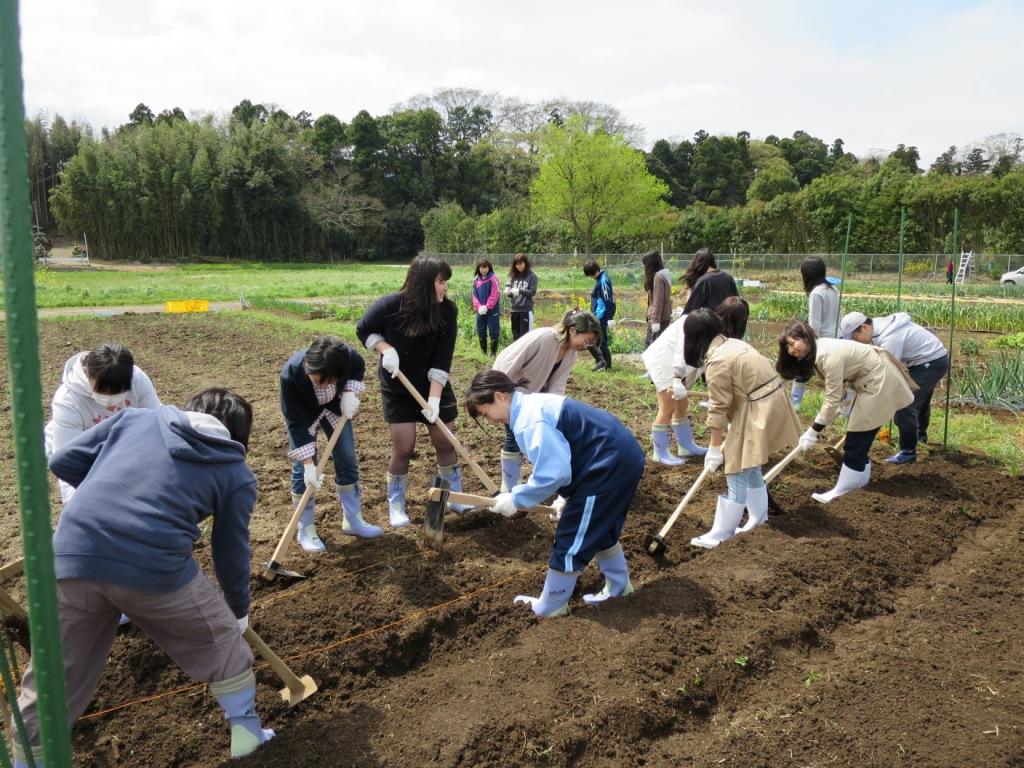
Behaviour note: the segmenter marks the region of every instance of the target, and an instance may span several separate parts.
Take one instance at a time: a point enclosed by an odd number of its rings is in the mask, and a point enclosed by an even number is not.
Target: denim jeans
[[[352,423],[348,420],[336,444],[332,454],[335,471],[336,484],[340,486],[352,484],[358,482],[358,466],[356,461],[354,439]],[[305,489],[303,462],[293,460],[291,478],[291,493],[298,495],[304,493]],[[325,417],[320,421],[319,426],[328,438],[333,434],[333,429]],[[289,444],[291,449],[295,449],[289,434]],[[314,454],[313,462],[317,460]]]
[[[909,374],[919,388],[914,394],[914,400],[910,405],[896,412],[894,420],[900,431],[900,451],[914,452],[920,438],[926,434],[930,421],[932,396],[936,387],[948,370],[949,358],[947,354],[942,358],[909,368]]]
[[[880,428],[879,426],[871,430],[863,431],[847,431],[846,438],[843,464],[858,472],[863,472],[869,462],[869,451]]]
[[[728,499],[739,504],[745,504],[748,489],[758,488],[765,485],[761,467],[754,467],[735,473],[725,475],[728,489]]]

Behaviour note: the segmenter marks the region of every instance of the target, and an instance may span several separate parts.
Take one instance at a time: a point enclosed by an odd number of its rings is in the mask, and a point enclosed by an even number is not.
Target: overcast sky
[[[644,128],[648,144],[659,138],[687,138],[699,129],[718,134],[748,130],[755,139],[805,130],[829,142],[840,136],[854,154],[893,149],[899,143],[918,146],[925,164],[951,144],[962,146],[1002,132],[1023,133],[1024,2],[889,0],[734,2],[557,0],[492,3],[480,0],[338,2],[323,0],[21,0],[26,109],[31,116],[41,111],[86,119],[96,127],[120,125],[139,101],[156,111],[179,106],[186,111],[225,112],[244,98],[296,112],[333,113],[346,122],[362,108],[379,115],[410,96],[440,87],[465,86],[536,101],[559,97],[607,102]]]

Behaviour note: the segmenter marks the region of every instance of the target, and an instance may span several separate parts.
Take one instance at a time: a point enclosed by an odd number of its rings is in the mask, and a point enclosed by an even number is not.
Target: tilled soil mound
[[[254,579],[253,628],[296,672],[316,679],[320,692],[292,709],[279,699],[280,682],[264,664],[258,669],[260,714],[279,736],[245,761],[227,762],[227,728],[213,700],[134,628],[118,637],[92,709],[73,732],[78,765],[85,766],[581,766],[1023,766],[1020,596],[1024,586],[1024,486],[972,455],[931,455],[908,467],[890,468],[877,445],[870,487],[821,507],[808,494],[833,485],[837,469],[821,450],[795,462],[772,487],[785,514],[708,552],[687,543],[710,525],[715,496],[725,488],[720,475],[699,493],[668,537],[668,552],[657,560],[644,553],[643,538],[659,529],[701,469],[698,460],[676,469],[649,464],[623,535],[637,594],[592,610],[578,593],[599,590],[602,577],[593,565],[583,573],[569,618],[542,621],[511,601],[517,593],[538,593],[554,525],[537,514],[506,520],[483,510],[447,518],[443,552],[428,551],[420,544],[421,499],[434,471],[433,450],[422,432],[410,476],[414,526],[367,542],[341,536],[337,504],[322,490],[319,527],[329,551],[314,558],[292,546],[285,564],[310,575],[304,582],[266,581],[258,577],[289,515],[287,439],[277,405],[277,372],[288,354],[309,341],[271,326],[209,317],[128,318],[43,324],[41,344],[46,392],[52,392],[67,356],[113,336],[129,344],[165,402],[180,403],[202,386],[229,385],[253,401],[257,419],[249,460],[260,481],[260,499],[253,518]],[[372,523],[385,521],[384,476],[390,445],[370,376],[356,431],[366,516]],[[569,394],[616,413],[644,441],[653,414],[648,382],[578,376]],[[498,476],[499,431],[484,432],[462,417],[462,437],[493,478]],[[1,507],[10,537],[8,560],[18,548],[12,462],[4,462]],[[463,388],[477,363],[460,358],[452,375]],[[198,557],[209,566],[208,543],[200,542]],[[468,491],[484,492],[469,478]]]

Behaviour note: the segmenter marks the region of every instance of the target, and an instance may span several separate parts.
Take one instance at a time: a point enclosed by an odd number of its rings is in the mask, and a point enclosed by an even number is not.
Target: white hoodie
[[[937,360],[947,355],[947,349],[934,333],[911,321],[910,313],[901,312],[891,315],[872,319],[872,338],[875,344],[887,350],[909,368]]]
[[[102,405],[93,398],[93,392],[83,365],[84,357],[89,353],[81,352],[71,357],[65,365],[61,384],[55,392],[52,402],[52,416],[45,428],[45,453],[48,458],[73,438],[103,420],[126,408],[158,408],[161,404],[154,387],[148,376],[138,366],[134,366],[131,387],[116,404]],[[74,488],[60,481],[61,500],[66,503],[74,493]]]

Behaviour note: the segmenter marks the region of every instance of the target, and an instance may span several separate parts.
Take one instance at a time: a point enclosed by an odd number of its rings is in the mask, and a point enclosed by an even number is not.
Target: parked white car
[[[1009,272],[1003,274],[1000,279],[1000,283],[1003,285],[1009,285],[1024,286],[1024,266],[1022,268]]]

